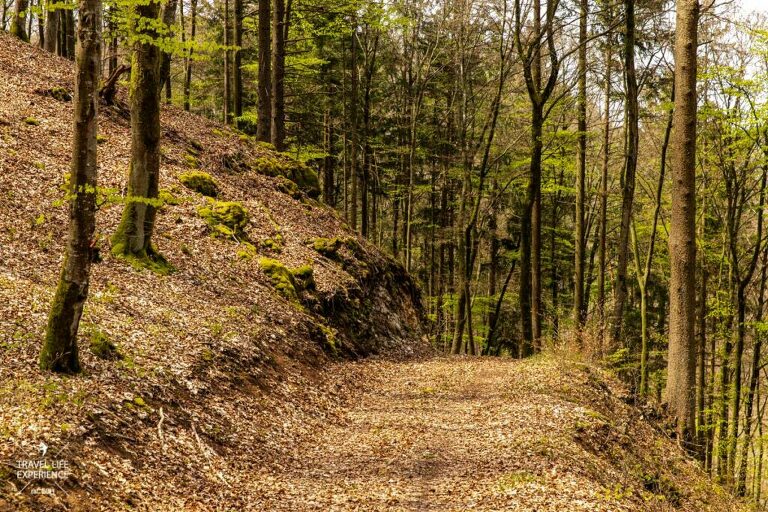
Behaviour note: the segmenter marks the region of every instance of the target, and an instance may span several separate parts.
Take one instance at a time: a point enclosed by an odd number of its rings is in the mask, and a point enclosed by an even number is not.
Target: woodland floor
[[[709,482],[704,475],[649,423],[638,419],[639,409],[627,406],[603,380],[599,369],[576,363],[565,363],[547,355],[523,362],[506,359],[434,359],[400,362],[378,360],[340,365],[335,373],[348,383],[365,383],[349,392],[338,420],[304,432],[305,437],[296,440],[295,458],[279,462],[253,483],[260,488],[257,508],[268,510],[518,510],[523,511],[640,510],[738,510],[738,504]]]

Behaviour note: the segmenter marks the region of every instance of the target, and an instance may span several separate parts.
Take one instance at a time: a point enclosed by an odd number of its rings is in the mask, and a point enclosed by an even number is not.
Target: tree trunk
[[[159,87],[161,91],[165,86],[166,92],[167,103],[171,103],[171,86],[170,82],[171,78],[171,54],[167,52],[162,53]],[[177,10],[178,0],[169,0],[163,5],[161,17],[163,23],[169,32],[168,37],[174,37],[174,24]]]
[[[73,145],[71,168],[71,190],[69,231],[62,271],[51,308],[46,335],[40,356],[40,369],[66,373],[80,372],[77,342],[77,335],[84,304],[88,295],[90,267],[93,258],[96,202],[97,170],[97,138],[98,90],[100,78],[101,38],[101,0],[81,0],[79,6],[78,45],[75,86]]]
[[[357,59],[358,42],[356,32],[356,26],[351,38],[350,86],[349,125],[351,147],[350,148],[350,178],[351,182],[350,193],[350,215],[349,224],[354,231],[357,231],[358,225],[358,146],[359,142],[358,125],[358,104],[359,82]]]
[[[599,226],[598,273],[598,296],[597,301],[599,328],[599,338],[601,350],[605,349],[605,337],[606,319],[605,308],[606,298],[605,294],[606,288],[605,284],[607,269],[607,207],[610,146],[610,113],[612,85],[611,80],[611,65],[613,58],[612,45],[609,35],[606,45],[606,72],[604,114],[603,143],[603,157],[600,184],[600,215]],[[608,19],[612,21],[612,10],[609,10]]]
[[[698,456],[705,464],[708,456],[709,446],[707,432],[710,426],[707,423],[705,415],[706,409],[705,399],[706,393],[706,328],[707,306],[707,288],[708,274],[703,257],[700,268],[702,277],[699,299],[699,315],[698,319],[699,327],[699,331],[697,393],[697,436],[699,448]]]
[[[190,0],[190,42],[192,43],[186,63],[184,87],[184,111],[190,111],[191,105],[191,86],[193,63],[192,57],[194,52],[194,45],[196,36],[197,14],[197,0]]]
[[[286,17],[285,0],[274,0],[272,16],[272,30],[271,95],[271,134],[270,141],[278,151],[284,151],[285,129],[285,103],[284,90],[285,68],[285,53]]]
[[[10,30],[11,34],[25,42],[29,42],[29,36],[26,29],[26,19],[28,7],[28,3],[27,0],[15,0],[15,7]]]
[[[258,103],[257,140],[264,142],[269,142],[271,138],[271,91],[272,87],[271,82],[271,17],[270,0],[258,0]]]
[[[745,403],[745,421],[740,453],[740,462],[736,482],[736,495],[741,496],[746,495],[746,478],[749,446],[751,442],[754,402],[760,374],[760,368],[762,345],[762,333],[756,329],[750,373],[749,387]],[[765,301],[765,290],[768,271],[767,265],[768,251],[764,251],[761,273],[759,294],[755,323],[761,326]]]
[[[624,0],[625,12],[625,37],[623,50],[625,63],[626,113],[627,148],[622,196],[621,222],[618,249],[618,260],[614,290],[614,305],[610,343],[615,350],[620,340],[623,326],[624,311],[627,298],[627,268],[632,212],[634,197],[639,132],[638,131],[638,90],[635,67],[635,11],[634,0]]]
[[[225,48],[224,55],[223,84],[223,124],[231,124],[232,113],[231,108],[232,103],[231,82],[231,52],[229,48],[231,44],[230,15],[230,0],[224,0],[224,26],[223,39]]]
[[[159,90],[161,52],[158,46],[149,42],[137,41],[133,49],[130,96],[131,116],[131,160],[125,206],[120,224],[112,238],[112,251],[115,255],[125,257],[140,264],[160,263],[164,261],[151,245],[151,239],[155,221],[156,207],[151,200],[158,197],[160,147],[160,88]],[[137,5],[136,10],[137,16],[150,20],[157,20],[160,10],[158,1],[151,1],[145,5]],[[152,38],[157,36],[151,27],[142,31]]]
[[[675,107],[671,165],[673,173],[671,228],[669,246],[671,272],[670,281],[670,327],[666,399],[671,415],[676,420],[678,439],[681,445],[690,450],[695,446],[695,389],[696,385],[695,302],[696,237],[695,224],[696,199],[695,195],[696,127],[697,100],[696,95],[698,0],[678,0],[677,7],[675,49]]]
[[[574,302],[573,306],[574,324],[577,336],[579,336],[584,324],[586,313],[584,298],[584,274],[586,237],[584,232],[585,216],[585,192],[586,172],[587,126],[586,116],[587,110],[587,68],[586,70],[588,0],[580,0],[579,46],[578,55],[578,141],[578,169],[576,183],[577,196],[576,201],[576,213],[574,241],[575,249],[574,288]]]
[[[238,119],[242,116],[243,110],[242,99],[243,101],[243,90],[241,65],[242,59],[241,50],[243,43],[243,0],[234,0],[233,13],[233,43],[236,48],[233,50],[232,75],[233,113],[236,125]]]
[[[57,53],[57,43],[59,38],[58,34],[59,26],[59,10],[52,7],[53,2],[48,0],[46,14],[44,45],[45,50],[51,53]]]

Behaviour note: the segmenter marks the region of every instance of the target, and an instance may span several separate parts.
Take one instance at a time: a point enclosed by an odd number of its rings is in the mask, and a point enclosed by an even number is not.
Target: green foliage
[[[189,171],[179,175],[179,180],[183,185],[189,189],[208,197],[215,198],[218,194],[218,185],[211,175],[202,171]]]
[[[247,210],[239,202],[224,202],[209,199],[207,206],[198,209],[198,213],[208,224],[215,234],[219,234],[227,237],[231,237],[236,239],[245,238],[245,229],[249,222],[249,218]]]

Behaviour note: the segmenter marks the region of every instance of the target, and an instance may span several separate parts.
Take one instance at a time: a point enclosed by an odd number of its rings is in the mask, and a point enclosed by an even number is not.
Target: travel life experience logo
[[[54,495],[57,488],[66,494],[60,483],[68,479],[71,475],[70,464],[68,460],[59,457],[64,447],[53,453],[52,457],[48,459],[49,447],[45,442],[41,442],[37,447],[39,458],[22,459],[17,460],[14,466],[17,479],[25,485],[17,492],[22,493],[27,491],[34,495]]]

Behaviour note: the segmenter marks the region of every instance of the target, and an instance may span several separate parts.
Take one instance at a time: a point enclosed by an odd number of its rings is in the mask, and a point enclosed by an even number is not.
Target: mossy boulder
[[[313,249],[322,255],[330,259],[335,260],[339,260],[339,251],[344,244],[344,242],[338,238],[316,238],[311,241],[311,245]]]
[[[298,287],[302,290],[315,290],[316,286],[312,266],[307,264],[308,265],[303,265],[295,269],[291,270],[291,272]]]
[[[307,165],[300,162],[294,161],[296,165],[292,165],[289,169],[287,176],[293,182],[309,197],[315,199],[320,196],[321,191],[319,179],[317,173]]]
[[[280,153],[263,156],[252,161],[251,166],[257,173],[273,177],[281,176],[293,182],[299,190],[311,198],[317,198],[321,194],[319,179],[316,172],[305,164],[296,160],[285,154]],[[294,197],[295,193],[292,187],[283,185],[282,191]]]
[[[181,174],[179,177],[180,182],[189,189],[208,197],[216,198],[218,194],[218,185],[211,175],[205,172],[199,171],[189,171]]]
[[[302,193],[297,184],[291,180],[287,178],[283,177],[278,177],[279,181],[278,180],[277,188],[280,192],[288,195],[295,199],[302,199]]]
[[[283,264],[279,261],[271,258],[260,258],[259,263],[260,267],[269,278],[277,291],[282,295],[289,300],[298,302],[298,295],[296,287],[296,281],[292,272]]]
[[[97,357],[104,360],[119,360],[123,357],[117,346],[113,343],[103,331],[94,328],[89,335],[89,343],[91,352]]]
[[[49,96],[61,102],[68,102],[72,101],[73,97],[72,95],[65,87],[55,86],[48,90],[47,93]]]
[[[294,269],[290,269],[278,260],[264,257],[259,260],[260,267],[271,280],[273,285],[279,293],[289,300],[299,302],[299,294],[304,291],[310,291],[315,290],[316,286],[311,265],[304,265]]]
[[[249,221],[248,211],[239,202],[228,202],[209,200],[208,206],[198,208],[198,214],[207,222],[214,232],[225,236],[241,238],[245,235],[244,231]]]

